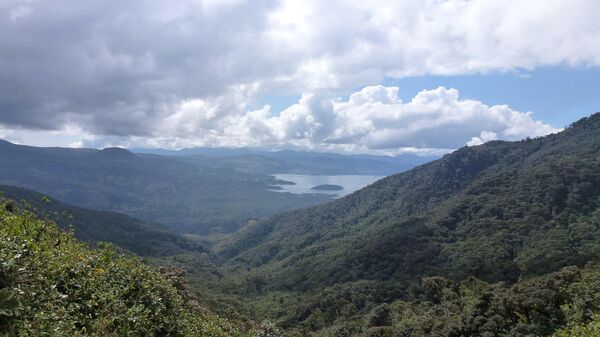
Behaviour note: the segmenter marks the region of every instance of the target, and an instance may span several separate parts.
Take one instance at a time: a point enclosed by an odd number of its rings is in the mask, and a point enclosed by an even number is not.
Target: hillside
[[[0,197],[8,198],[11,202],[13,208],[24,208],[32,212],[39,218],[56,223],[61,229],[71,232],[77,240],[84,241],[95,248],[101,243],[110,243],[121,252],[143,258],[145,262],[158,266],[176,266],[186,271],[186,277],[197,290],[198,302],[204,306],[227,315],[227,318],[240,318],[234,304],[228,303],[226,296],[212,290],[216,285],[231,284],[227,276],[218,268],[219,260],[211,250],[211,239],[194,235],[181,235],[159,225],[149,224],[120,213],[90,210],[66,204],[36,192],[11,186],[0,185]]]
[[[0,185],[0,194],[21,204],[29,207],[39,216],[54,221],[64,229],[73,230],[76,239],[90,243],[110,242],[128,251],[144,257],[171,255],[186,252],[208,253],[207,249],[201,245],[190,241],[160,225],[147,224],[139,220],[120,213],[105,211],[97,211],[78,207],[66,204],[36,192],[12,186]]]
[[[158,223],[180,231],[193,233],[230,232],[251,219],[264,218],[281,211],[312,205],[330,200],[326,195],[298,195],[268,191],[276,179],[266,174],[239,172],[230,168],[188,163],[173,158],[147,155],[137,155],[124,149],[108,148],[103,150],[59,148],[42,148],[17,145],[0,140],[0,184],[12,185],[41,192],[70,204],[91,209],[121,212],[147,222]]]
[[[304,210],[285,213],[245,228],[223,247],[221,255],[230,259],[227,268],[244,280],[266,312],[279,318],[285,324],[311,326],[311,312],[320,307],[326,317],[313,330],[338,320],[364,314],[374,304],[409,298],[423,277],[441,276],[458,281],[473,277],[492,283],[502,281],[510,284],[520,279],[545,275],[571,265],[582,266],[589,261],[600,260],[600,113],[579,121],[560,133],[540,138],[513,142],[493,141],[480,146],[463,148],[438,160],[387,178],[339,200]],[[324,294],[340,294],[350,293],[351,310],[334,300],[323,303]],[[304,300],[295,310],[273,306],[274,301],[286,302],[298,296]]]
[[[0,304],[0,334],[8,336],[216,336],[244,336],[235,325],[212,314],[200,307],[178,271],[171,268],[157,269],[145,265],[136,259],[123,256],[109,246],[94,250],[78,242],[69,234],[58,229],[53,223],[38,219],[33,213],[18,209],[12,202],[2,199],[0,203]]]

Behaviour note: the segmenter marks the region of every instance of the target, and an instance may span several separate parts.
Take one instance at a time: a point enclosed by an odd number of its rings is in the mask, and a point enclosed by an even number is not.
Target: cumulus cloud
[[[394,88],[368,87],[344,101],[332,98],[368,84],[379,83],[386,77],[465,74],[533,68],[546,65],[596,66],[600,64],[600,44],[589,42],[600,40],[600,4],[593,0],[520,1],[408,0],[403,1],[315,0],[229,0],[225,1],[205,0],[156,1],[144,0],[65,1],[5,0],[0,3],[0,122],[6,130],[34,129],[56,131],[75,125],[83,133],[107,140],[144,139],[186,146],[198,143],[229,145],[285,144],[339,148],[352,146],[371,149],[448,147],[484,141],[492,134],[509,139],[549,132],[549,126],[504,106],[487,107],[476,101],[459,101],[457,91],[442,89],[422,92],[410,102],[400,103]],[[300,101],[283,112],[249,108],[265,93],[304,94]],[[432,132],[443,127],[451,142],[432,136]]]
[[[559,130],[533,118],[532,114],[516,111],[505,105],[489,106],[479,101],[461,99],[457,90],[440,87],[433,90],[424,90],[409,101],[403,102],[398,95],[399,87],[367,86],[351,95],[346,100],[336,97],[311,94],[303,95],[296,104],[291,105],[278,114],[272,114],[268,105],[256,110],[249,110],[245,103],[247,92],[253,88],[239,88],[212,100],[202,100],[196,99],[184,101],[174,108],[175,112],[158,121],[146,136],[120,137],[97,137],[83,133],[80,145],[101,147],[109,145],[167,147],[206,146],[298,148],[325,151],[396,154],[408,152],[415,153],[441,153],[466,145],[477,145],[496,139],[512,140],[545,135]]]
[[[476,146],[490,141],[497,140],[497,134],[494,132],[486,131],[482,131],[480,135],[477,137],[472,137],[470,141],[466,143],[469,146]]]

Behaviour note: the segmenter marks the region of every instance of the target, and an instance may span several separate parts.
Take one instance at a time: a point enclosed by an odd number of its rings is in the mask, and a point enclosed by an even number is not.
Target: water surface
[[[334,195],[338,197],[342,197],[366,186],[386,176],[362,175],[312,175],[290,174],[272,174],[277,179],[296,183],[293,185],[288,184],[274,185],[278,188],[273,191],[282,192],[288,192],[296,194],[300,194],[307,193],[314,194],[316,193]],[[320,190],[310,190],[314,187],[320,185],[338,185],[344,188],[338,191]]]

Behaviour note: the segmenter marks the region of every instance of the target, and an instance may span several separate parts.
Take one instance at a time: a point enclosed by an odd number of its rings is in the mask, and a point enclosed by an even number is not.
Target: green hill
[[[92,250],[75,240],[71,234],[59,230],[53,223],[38,219],[34,213],[21,210],[12,202],[2,199],[0,205],[0,335],[15,336],[243,336],[233,324],[215,316],[200,307],[177,270],[167,268],[159,270],[143,264],[137,259],[123,256],[110,246]]]
[[[348,196],[327,204],[299,211],[292,211],[246,227],[224,246],[220,255],[230,260],[226,268],[241,278],[267,314],[276,316],[284,324],[315,330],[337,322],[360,317],[380,303],[416,299],[422,278],[438,276],[457,282],[473,277],[492,283],[501,282],[508,284],[553,273],[567,266],[582,266],[591,261],[600,260],[600,113],[572,124],[563,132],[545,137],[514,142],[495,141],[480,146],[463,148],[438,160],[401,174],[388,177]],[[539,334],[549,334],[547,330],[534,330]],[[314,318],[317,307],[321,313],[319,318]],[[277,301],[297,304],[276,305]]]
[[[76,238],[89,243],[110,242],[130,252],[146,257],[170,255],[186,252],[210,253],[208,249],[197,243],[192,242],[160,225],[148,224],[123,214],[106,211],[97,211],[68,205],[39,193],[25,189],[12,186],[0,185],[0,191],[5,197],[16,201],[31,208],[40,216],[54,221],[64,229],[73,229]]]

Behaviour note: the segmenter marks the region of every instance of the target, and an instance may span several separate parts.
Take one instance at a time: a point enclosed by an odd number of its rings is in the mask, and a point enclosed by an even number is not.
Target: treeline
[[[508,336],[600,336],[600,265],[590,264],[585,267],[566,267],[559,271],[542,276],[522,279],[511,285],[504,283],[490,283],[471,277],[461,281],[455,281],[441,277],[425,277],[411,288],[411,300],[399,300],[377,305],[373,299],[356,292],[356,285],[340,286],[323,291],[310,302],[297,303],[295,314],[306,316],[301,326],[290,329],[287,336],[327,336],[336,337],[369,336],[419,337],[434,336],[481,336],[485,337]],[[358,309],[368,301],[368,311]]]

